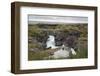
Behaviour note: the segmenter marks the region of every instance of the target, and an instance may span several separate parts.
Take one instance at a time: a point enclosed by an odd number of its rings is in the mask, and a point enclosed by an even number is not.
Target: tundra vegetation
[[[88,45],[87,46],[88,38],[88,28],[87,24],[41,24],[37,23],[39,24],[32,24],[30,25],[29,23],[28,28],[28,60],[43,60],[48,59],[46,60],[53,59],[55,58],[45,58],[47,57],[54,54],[54,52],[58,50],[59,48],[54,49],[46,48],[46,42],[48,38],[49,35],[53,35],[55,38],[55,45],[59,47],[60,47],[64,44],[67,47],[73,48],[76,52],[78,54],[74,55],[70,54],[70,57],[66,58],[68,59],[72,59],[87,58],[88,56],[88,47],[87,49]],[[65,58],[58,58],[61,59],[67,59]]]

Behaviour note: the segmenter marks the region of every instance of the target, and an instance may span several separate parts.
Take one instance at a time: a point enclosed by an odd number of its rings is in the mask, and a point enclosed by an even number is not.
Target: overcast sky
[[[88,23],[88,17],[82,17],[68,16],[50,16],[36,15],[28,15],[28,20],[29,24],[43,23],[51,23],[51,24],[64,23],[68,24],[71,23],[69,24],[80,23]]]

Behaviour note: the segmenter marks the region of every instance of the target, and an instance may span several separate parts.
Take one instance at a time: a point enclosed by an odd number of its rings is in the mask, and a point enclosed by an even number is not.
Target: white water
[[[74,49],[73,48],[67,49],[65,48],[68,48],[64,45],[63,44],[61,48],[60,46],[60,49],[53,53],[55,54],[49,57],[58,58],[65,58],[69,57],[69,53],[72,52],[73,55],[76,55],[76,53]],[[59,47],[55,46],[55,37],[53,35],[49,35],[49,38],[47,39],[46,46],[47,44],[46,48],[49,48],[54,49]]]
[[[58,47],[56,46],[55,45],[55,37],[53,35],[49,35],[49,38],[47,39],[46,46],[47,44],[46,48],[49,48],[54,49]]]
[[[71,51],[73,55],[76,55],[76,53],[74,49],[72,48],[71,47]]]
[[[65,58],[69,57],[69,53],[71,53],[67,50],[66,50],[64,45],[62,45],[61,49],[57,50],[59,51],[54,52],[53,58],[54,57],[55,58]]]

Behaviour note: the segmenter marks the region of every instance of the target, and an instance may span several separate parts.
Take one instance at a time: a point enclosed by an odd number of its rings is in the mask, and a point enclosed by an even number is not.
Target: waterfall
[[[61,58],[68,58],[70,54],[71,51],[73,55],[76,55],[76,53],[74,49],[72,48],[66,47],[64,44],[60,47],[55,46],[55,37],[53,35],[49,35],[49,39],[48,37],[46,44],[46,48],[52,48],[50,49],[60,48],[55,52],[54,53],[52,56],[48,56],[50,57],[48,58],[52,57],[50,58],[56,58],[54,59]]]
[[[53,58],[65,58],[69,57],[69,55],[70,51],[66,49],[66,48],[63,44],[62,46],[58,51],[54,52]]]
[[[53,35],[49,35],[49,39],[48,37],[46,44],[46,48],[49,48],[54,49],[58,47],[56,46],[55,45],[55,37]]]
[[[55,52],[54,53],[52,56],[49,56],[50,59],[50,57],[55,59],[62,58],[68,58],[70,56],[70,52],[72,52],[73,55],[76,55],[76,53],[74,49],[72,48],[67,47],[64,45],[62,45],[60,49]]]

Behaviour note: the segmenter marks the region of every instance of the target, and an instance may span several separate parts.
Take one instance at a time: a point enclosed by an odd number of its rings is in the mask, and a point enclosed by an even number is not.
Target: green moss
[[[32,52],[34,51],[29,51],[28,56],[28,60],[43,60],[45,58],[43,57],[48,57],[49,56],[48,52],[44,51]]]

